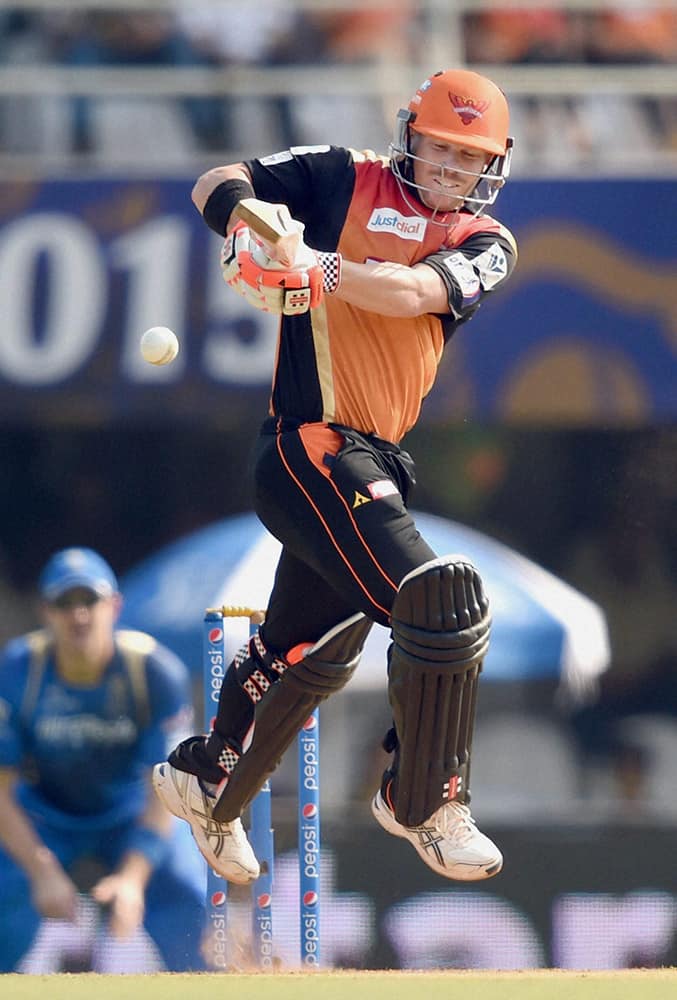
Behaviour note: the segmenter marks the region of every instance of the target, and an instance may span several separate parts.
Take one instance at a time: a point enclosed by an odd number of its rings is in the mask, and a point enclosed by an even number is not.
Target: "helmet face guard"
[[[390,145],[391,167],[406,201],[408,188],[422,201],[421,194],[425,192],[439,199],[439,191],[416,183],[414,169],[417,162],[424,163],[440,170],[475,178],[476,182],[468,194],[461,199],[457,210],[466,207],[476,215],[494,202],[509,176],[513,141],[508,135],[509,110],[505,96],[493,82],[473,72],[465,70],[452,70],[435,74],[421,85],[405,109],[400,109],[397,115],[393,140]],[[443,142],[481,150],[491,155],[481,172],[447,168],[440,164],[416,156],[416,135],[426,135]]]
[[[391,168],[399,182],[415,192],[427,192],[435,198],[439,198],[439,191],[416,183],[414,177],[414,164],[419,162],[439,168],[443,175],[446,168],[454,173],[476,178],[476,183],[470,193],[464,196],[463,203],[476,214],[481,213],[485,207],[493,204],[509,176],[513,144],[512,138],[507,137],[505,153],[501,155],[494,155],[481,172],[468,171],[456,167],[452,169],[417,156],[412,150],[411,120],[414,116],[412,112],[401,108],[397,115],[395,133],[389,148],[389,153],[392,159]]]

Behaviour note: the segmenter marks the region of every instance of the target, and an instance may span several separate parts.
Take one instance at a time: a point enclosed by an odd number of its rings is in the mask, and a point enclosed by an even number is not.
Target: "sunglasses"
[[[93,592],[69,593],[67,592],[49,603],[52,608],[59,610],[70,610],[77,607],[84,607],[88,608],[92,607],[101,600],[100,596]]]

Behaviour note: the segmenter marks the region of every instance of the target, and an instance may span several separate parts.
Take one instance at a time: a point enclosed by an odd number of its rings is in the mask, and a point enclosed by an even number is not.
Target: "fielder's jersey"
[[[247,162],[257,198],[288,205],[292,216],[305,223],[305,242],[314,249],[340,252],[346,260],[362,263],[388,261],[410,266],[425,261],[441,275],[448,292],[451,314],[392,319],[351,305],[329,294],[321,306],[299,317],[282,317],[269,413],[305,423],[334,421],[397,443],[416,422],[422,402],[434,383],[444,346],[458,326],[475,312],[484,296],[506,281],[516,262],[516,245],[511,233],[492,217],[462,212],[449,230],[429,220],[432,213],[409,194],[409,204],[402,195],[388,158],[338,147],[301,147]]]
[[[16,794],[23,807],[61,828],[100,829],[130,820],[144,810],[147,799],[146,774],[155,762],[166,757],[167,749],[180,733],[190,728],[192,709],[190,683],[186,667],[171,652],[144,633],[116,631],[116,652],[98,684],[90,686],[68,684],[59,676],[46,632],[34,632],[8,643],[0,659],[0,767],[16,767],[22,776]]]

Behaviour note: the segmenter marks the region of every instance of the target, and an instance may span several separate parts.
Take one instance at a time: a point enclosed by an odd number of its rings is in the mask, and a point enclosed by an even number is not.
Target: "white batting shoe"
[[[372,812],[376,820],[388,833],[409,841],[427,866],[443,877],[461,881],[474,881],[488,878],[500,873],[503,863],[502,854],[493,842],[478,830],[468,807],[455,801],[447,803],[438,809],[426,822],[416,827],[407,827],[399,823],[379,790],[374,797],[371,804]]]
[[[154,766],[152,780],[157,795],[169,812],[189,823],[193,837],[200,851],[212,870],[231,883],[248,884],[260,876],[260,868],[239,818],[223,823],[213,819],[212,810],[215,800],[205,792],[197,776],[174,768],[167,761]]]

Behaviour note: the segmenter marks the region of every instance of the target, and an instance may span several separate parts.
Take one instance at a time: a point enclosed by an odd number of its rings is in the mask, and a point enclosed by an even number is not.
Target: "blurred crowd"
[[[0,61],[5,66],[115,67],[184,67],[222,69],[227,90],[227,72],[238,68],[295,69],[312,74],[312,69],[376,67],[382,71],[380,93],[313,95],[311,86],[274,87],[270,93],[174,97],[126,96],[8,96],[0,100],[0,146],[9,153],[50,157],[97,156],[110,162],[134,159],[157,165],[220,152],[245,154],[326,141],[383,151],[390,138],[393,114],[404,97],[402,83],[387,72],[391,66],[427,66],[432,49],[438,60],[448,51],[448,61],[495,67],[499,83],[501,66],[548,66],[555,76],[562,65],[674,65],[677,60],[677,9],[638,4],[601,7],[597,10],[504,7],[468,14],[444,13],[439,6],[401,2],[365,10],[298,10],[292,0],[272,5],[205,4],[150,11],[39,10],[7,7],[0,14]],[[677,152],[677,98],[635,94],[620,90],[610,93],[510,95],[519,158],[531,168],[593,166],[638,158],[643,167],[662,155]]]
[[[554,9],[511,9],[472,15],[465,20],[465,51],[468,62],[549,67],[556,76],[558,65],[617,66],[665,66],[677,64],[677,9],[653,8],[647,0],[643,4],[608,6],[597,11]],[[619,91],[615,93],[586,93],[549,100],[535,96],[516,102],[515,132],[523,149],[531,160],[552,160],[555,166],[623,161],[628,165],[638,150],[644,169],[654,155],[677,150],[677,102],[673,93],[671,98],[640,96]]]

